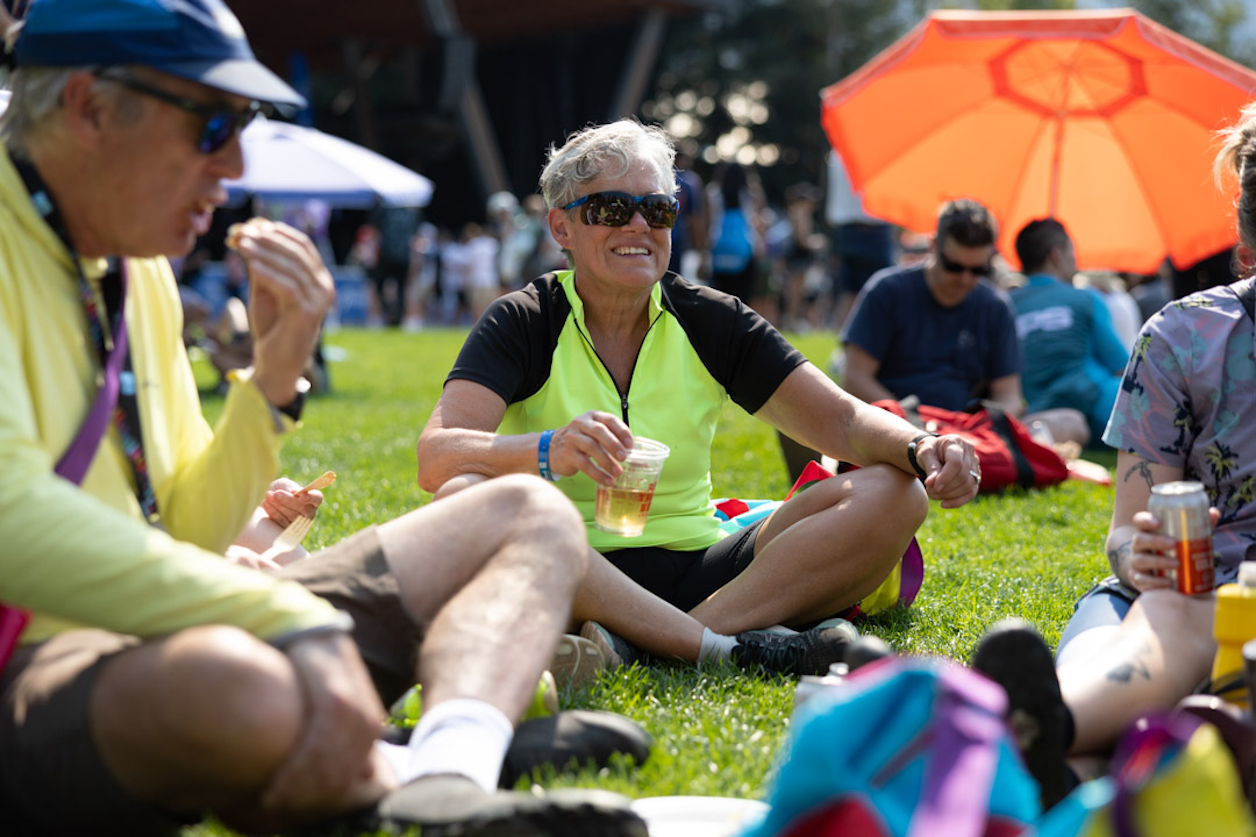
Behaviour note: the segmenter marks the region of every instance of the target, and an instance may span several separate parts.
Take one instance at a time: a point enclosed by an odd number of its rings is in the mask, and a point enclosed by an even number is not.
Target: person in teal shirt
[[[1010,292],[1016,312],[1016,327],[1022,350],[1022,384],[1028,412],[1062,408],[1078,410],[1086,416],[1091,441],[1099,439],[1115,404],[1128,354],[1114,328],[1109,310],[1097,296],[1070,285],[1077,268],[1073,242],[1063,225],[1052,217],[1031,221],[1018,233],[1015,244],[1028,284]]]

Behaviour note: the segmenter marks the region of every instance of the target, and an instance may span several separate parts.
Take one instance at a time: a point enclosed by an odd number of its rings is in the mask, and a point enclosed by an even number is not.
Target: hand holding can
[[[1201,595],[1211,593],[1215,584],[1215,572],[1212,542],[1212,525],[1209,510],[1209,500],[1201,483],[1192,481],[1174,481],[1153,486],[1148,508],[1161,522],[1161,532],[1175,541],[1175,555],[1178,565],[1175,571],[1169,571],[1174,575],[1178,591],[1188,595]]]

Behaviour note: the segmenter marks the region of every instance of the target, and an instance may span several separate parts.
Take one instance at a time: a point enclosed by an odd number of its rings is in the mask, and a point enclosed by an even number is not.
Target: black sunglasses
[[[680,204],[675,198],[659,193],[637,196],[622,192],[609,191],[593,193],[575,200],[562,207],[565,211],[583,206],[581,217],[585,224],[618,227],[629,223],[636,212],[640,211],[647,224],[655,229],[671,229],[675,224]]]
[[[993,266],[988,263],[983,265],[977,266],[966,265],[952,260],[948,258],[939,250],[937,253],[938,260],[943,270],[949,273],[960,274],[967,271],[977,277],[987,277],[991,275],[993,271]]]
[[[258,101],[251,101],[244,111],[239,111],[198,102],[151,85],[129,76],[117,75],[102,71],[96,73],[98,78],[116,83],[133,91],[175,106],[204,120],[204,125],[197,147],[200,152],[207,155],[217,152],[244,129],[264,108]]]

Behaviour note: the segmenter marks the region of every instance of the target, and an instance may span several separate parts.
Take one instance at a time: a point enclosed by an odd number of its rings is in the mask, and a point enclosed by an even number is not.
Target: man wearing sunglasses
[[[309,238],[283,224],[248,224],[237,246],[250,272],[254,365],[233,377],[221,419],[212,431],[204,419],[181,336],[178,292],[165,256],[188,253],[226,197],[223,182],[244,170],[238,133],[263,106],[299,107],[304,100],[254,58],[238,22],[221,0],[34,0],[16,39],[12,95],[0,128],[0,543],[0,834],[168,836],[208,812],[251,832],[269,833],[358,812],[364,826],[421,824],[424,834],[644,835],[644,825],[617,795],[585,792],[553,797],[496,790],[520,717],[556,647],[587,559],[585,535],[568,500],[536,477],[497,481],[434,509],[418,509],[280,569],[232,541],[244,531],[278,533],[280,512],[312,514],[317,504],[272,485],[282,439],[300,415],[300,377],[334,293],[331,278]],[[422,664],[424,712],[408,745],[383,743],[385,709],[419,678]],[[551,723],[530,743],[549,753]]]
[[[965,410],[981,399],[997,402],[1009,413],[1019,416],[1023,409],[1019,372],[1020,358],[1013,312],[1007,297],[988,281],[993,275],[997,224],[990,212],[978,202],[962,198],[942,205],[932,251],[923,265],[885,269],[871,278],[857,297],[843,335],[845,354],[844,387],[867,402],[917,396],[921,403],[953,410]]]
[[[896,565],[928,510],[927,494],[954,508],[974,498],[980,473],[971,447],[958,437],[921,435],[911,425],[845,394],[739,298],[690,283],[668,270],[676,212],[673,143],[662,130],[628,119],[579,131],[551,152],[540,179],[551,231],[568,256],[570,269],[551,273],[495,301],[474,326],[417,445],[419,484],[437,495],[436,507],[459,497],[464,489],[506,474],[538,474],[555,481],[581,512],[592,549],[589,571],[573,608],[573,627],[611,664],[629,664],[644,650],[666,660],[719,661],[791,675],[821,673],[842,657],[854,630],[836,617],[879,586]],[[729,401],[770,425],[864,468],[817,484],[784,504],[769,517],[731,535],[722,531],[713,509],[711,476],[715,430]],[[597,489],[613,483],[637,435],[671,447],[656,484],[642,535],[631,537],[602,531],[593,523]],[[921,487],[913,461],[927,478]]]

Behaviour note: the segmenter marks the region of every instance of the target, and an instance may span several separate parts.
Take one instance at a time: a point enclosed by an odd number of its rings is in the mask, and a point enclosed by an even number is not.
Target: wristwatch
[[[289,417],[295,422],[299,422],[304,408],[306,397],[311,385],[310,381],[304,377],[299,377],[296,382],[296,393],[293,399],[287,404],[274,407],[277,411]]]
[[[927,479],[928,475],[918,461],[916,455],[918,445],[924,438],[935,437],[939,434],[931,432],[925,432],[915,437],[907,446],[907,456],[910,464],[921,480]]]

